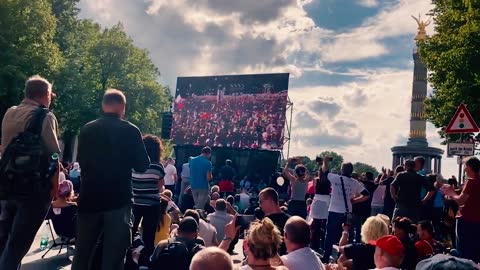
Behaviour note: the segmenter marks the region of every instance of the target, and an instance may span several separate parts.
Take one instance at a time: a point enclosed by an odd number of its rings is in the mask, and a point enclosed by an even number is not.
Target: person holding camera
[[[370,194],[361,183],[351,178],[353,167],[352,163],[343,163],[341,167],[341,175],[328,172],[329,159],[325,158],[320,172],[326,175],[332,186],[331,200],[328,211],[329,211],[327,223],[327,231],[325,245],[325,252],[322,260],[325,264],[329,262],[332,252],[333,244],[339,241],[342,231],[342,224],[351,225],[352,212],[351,214],[352,205],[358,203],[368,200]]]
[[[290,181],[291,199],[288,204],[288,211],[290,215],[295,216],[293,215],[299,216],[306,219],[307,213],[306,196],[307,192],[308,184],[312,177],[307,168],[301,163],[300,159],[289,159],[283,171],[284,176]],[[295,166],[293,172],[290,169],[290,167]]]

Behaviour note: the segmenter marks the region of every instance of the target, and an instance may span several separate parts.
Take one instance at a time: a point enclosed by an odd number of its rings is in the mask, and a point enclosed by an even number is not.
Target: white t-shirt
[[[216,236],[217,232],[215,227],[202,219],[200,219],[199,230],[199,236],[203,238],[205,243],[206,248],[207,247],[214,246],[214,244],[213,240],[217,241]]]
[[[248,208],[250,205],[250,196],[247,194],[242,192],[239,196],[240,196],[240,199],[241,205],[243,209],[243,210]]]
[[[294,251],[285,255],[281,256],[281,259],[285,266],[290,270],[325,270],[324,266],[320,259],[311,248],[305,247]]]
[[[371,205],[374,206],[384,206],[384,200],[386,188],[386,185],[378,185],[372,196],[372,201]]]
[[[332,190],[331,195],[331,199],[329,208],[328,212],[342,213],[346,213],[344,198],[342,190],[341,178],[343,178],[345,188],[346,198],[348,206],[350,213],[352,210],[352,206],[351,199],[355,196],[360,194],[365,188],[361,183],[354,179],[344,176],[336,175],[338,174],[328,173],[328,179],[331,183]]]
[[[181,175],[182,179],[186,178],[190,178],[190,170],[189,163],[186,163],[182,165],[182,170]]]
[[[330,203],[330,199],[331,201],[330,195],[327,195],[315,194],[312,204],[310,208],[309,218],[316,219],[327,219],[328,217],[328,210]]]
[[[174,185],[175,183],[174,175],[178,174],[177,173],[176,167],[171,164],[168,164],[165,168],[164,170],[166,174],[165,175],[164,177],[165,185]]]

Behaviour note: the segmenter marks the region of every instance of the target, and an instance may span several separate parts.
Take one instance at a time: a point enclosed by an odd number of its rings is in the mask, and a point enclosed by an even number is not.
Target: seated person
[[[52,208],[48,218],[52,219],[54,228],[56,232],[59,236],[68,238],[73,240],[74,236],[75,238],[76,227],[77,203],[73,201],[74,199],[73,186],[72,182],[68,180],[65,180],[60,183],[58,188],[56,200],[52,202]]]
[[[170,216],[167,212],[167,207],[168,203],[165,199],[161,199],[160,207],[160,214],[158,222],[158,224],[155,235],[155,244],[157,244],[162,241],[168,239],[170,231],[170,227],[172,222],[172,218]]]
[[[239,270],[247,270],[260,269],[271,270],[288,269],[280,265],[277,268],[271,260],[275,259],[278,255],[282,241],[282,237],[279,230],[269,218],[265,218],[261,221],[256,221],[251,224],[247,234],[243,243],[244,251],[246,255],[246,264],[240,267]]]
[[[193,258],[191,263],[190,270],[202,270],[206,269],[211,270],[233,270],[234,268],[232,260],[228,253],[227,253],[221,249],[214,247],[210,247],[202,250],[195,254]]]
[[[77,206],[77,203],[75,201],[73,186],[72,182],[68,180],[63,180],[65,181],[60,182],[58,188],[56,199],[52,202],[53,211],[57,215],[61,213],[61,209],[70,206]]]
[[[281,260],[286,267],[291,270],[324,270],[325,268],[318,254],[309,247],[310,243],[310,226],[302,217],[294,216],[288,219],[284,228],[284,240],[288,253],[289,254],[281,256]]]
[[[217,239],[217,231],[215,227],[211,224],[204,220],[197,211],[193,209],[190,209],[185,212],[184,217],[188,217],[189,216],[194,218],[197,222],[199,225],[199,236],[204,240],[206,248],[207,247],[214,246],[218,246],[219,241]]]
[[[434,254],[440,254],[446,252],[446,248],[438,241],[433,238],[434,234],[434,230],[433,225],[430,221],[420,221],[417,225],[417,234],[420,240],[424,240],[428,242],[433,249]]]
[[[194,209],[194,205],[195,205],[192,193],[191,188],[189,185],[185,190],[183,194],[182,193],[182,198],[180,208],[181,211],[184,212],[189,209]]]
[[[375,255],[375,246],[370,244],[369,243],[389,234],[389,230],[386,223],[379,216],[374,216],[367,219],[361,228],[361,237],[362,243],[348,244],[349,234],[349,226],[344,226],[344,230],[339,245],[340,256],[339,261],[341,263],[349,269],[360,270],[375,269],[374,253]]]
[[[167,213],[172,217],[173,221],[173,222],[178,223],[180,215],[180,213],[181,213],[179,208],[175,203],[172,198],[173,198],[173,194],[169,189],[165,190],[160,194],[161,199],[168,201],[167,209]]]
[[[195,253],[202,249],[204,245],[199,245],[198,230],[198,224],[193,217],[186,217],[181,220],[178,229],[177,236],[162,241],[157,245],[153,254],[151,257],[151,261],[150,270],[171,269],[188,270],[191,260]],[[203,239],[201,242],[204,244]]]

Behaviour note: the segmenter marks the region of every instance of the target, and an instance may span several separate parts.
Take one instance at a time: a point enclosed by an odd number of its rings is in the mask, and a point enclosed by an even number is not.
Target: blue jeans
[[[341,213],[329,212],[327,224],[327,228],[325,244],[325,252],[322,260],[324,263],[328,263],[330,258],[332,254],[333,245],[339,241],[342,233],[342,224],[345,220],[345,214]]]
[[[460,254],[460,257],[474,261],[476,263],[480,263],[480,250],[478,246],[480,242],[480,234],[478,233],[479,223],[470,222],[465,220],[459,217],[456,222],[456,247]]]

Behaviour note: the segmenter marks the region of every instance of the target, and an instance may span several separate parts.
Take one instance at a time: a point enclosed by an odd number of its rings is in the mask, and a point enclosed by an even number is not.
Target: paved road
[[[67,258],[66,250],[64,247],[59,255],[59,247],[53,249],[46,255],[44,259],[41,259],[41,256],[46,252],[39,249],[41,236],[40,233],[38,233],[29,251],[22,262],[21,270],[55,270],[60,269],[71,270],[71,261],[73,253],[73,250],[69,250],[70,258]],[[231,256],[233,260],[236,265],[240,264],[243,258],[242,247],[243,242],[241,239],[235,248],[235,255]]]

